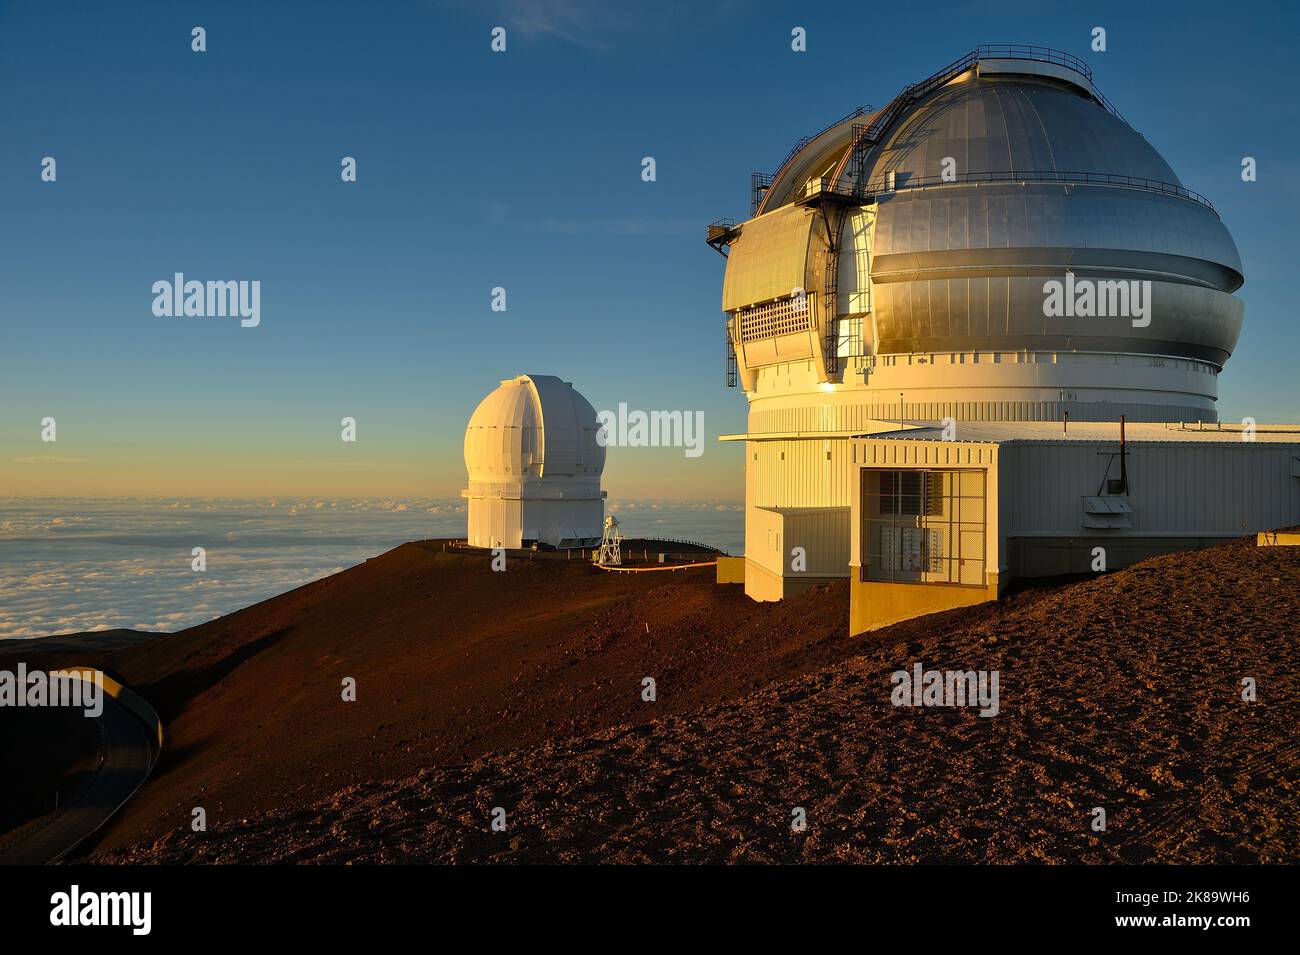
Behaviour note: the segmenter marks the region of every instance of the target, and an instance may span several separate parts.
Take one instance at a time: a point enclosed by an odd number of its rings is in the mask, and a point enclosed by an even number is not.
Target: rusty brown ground
[[[518,561],[498,575],[479,557],[444,552],[440,542],[411,543],[351,570],[203,626],[105,653],[98,659],[155,704],[168,724],[168,747],[157,772],[93,849],[94,862],[411,861],[1300,862],[1300,683],[1295,664],[1300,555],[1296,548],[1257,548],[1245,541],[1205,551],[1161,557],[1101,578],[1028,591],[992,604],[910,621],[866,637],[846,637],[847,587],[824,587],[783,604],[754,604],[704,571],[607,576],[578,561]],[[894,708],[888,674],[918,661],[927,667],[1000,671],[1001,714],[985,720],[971,710]],[[358,703],[342,703],[338,688],[345,675],[358,679]],[[190,811],[205,807],[211,830],[189,832]],[[1240,680],[1258,681],[1259,701],[1242,702]],[[504,834],[488,826],[494,806],[507,810]],[[792,808],[807,811],[807,831],[790,830]],[[1106,833],[1089,827],[1098,805],[1108,812]],[[645,675],[657,682],[657,702],[640,698]]]

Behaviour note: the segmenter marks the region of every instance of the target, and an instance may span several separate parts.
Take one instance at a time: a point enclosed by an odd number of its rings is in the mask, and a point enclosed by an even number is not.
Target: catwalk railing
[[[824,179],[819,180],[822,192],[870,201],[875,196],[918,188],[977,183],[1051,182],[1069,184],[1112,186],[1142,190],[1173,196],[1198,203],[1217,215],[1217,211],[1206,197],[1180,185],[1142,177],[1106,173],[1044,170],[1027,171],[1000,171],[925,177],[898,177],[891,183],[888,176],[865,182],[856,182],[848,178],[836,180]]]

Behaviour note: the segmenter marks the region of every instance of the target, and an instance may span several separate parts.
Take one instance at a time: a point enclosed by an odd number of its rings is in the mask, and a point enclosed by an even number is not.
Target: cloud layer
[[[349,500],[314,498],[257,501],[148,499],[0,499],[0,640],[120,628],[171,632],[193,626],[350,567],[408,540],[465,535],[465,513],[462,501],[425,499]],[[737,505],[710,503],[681,505],[650,501],[612,502],[610,510],[619,514],[626,535],[698,540],[740,553],[743,514]],[[207,571],[190,569],[193,547],[206,549]]]

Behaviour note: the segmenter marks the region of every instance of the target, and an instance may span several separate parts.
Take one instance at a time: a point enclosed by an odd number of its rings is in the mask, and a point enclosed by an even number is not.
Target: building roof
[[[1034,442],[1070,442],[1117,443],[1120,438],[1119,422],[1070,422],[1067,429],[1059,422],[996,422],[956,421],[954,442],[1004,444]],[[1125,424],[1125,440],[1130,443],[1159,443],[1242,444],[1242,424],[1157,423],[1131,422]],[[919,422],[904,428],[860,435],[854,440],[943,441],[943,425]],[[1300,424],[1263,424],[1255,427],[1255,442],[1300,444]]]

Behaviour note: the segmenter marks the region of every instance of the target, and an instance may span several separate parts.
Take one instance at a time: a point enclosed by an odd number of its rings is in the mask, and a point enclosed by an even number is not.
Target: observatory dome
[[[522,375],[505,380],[481,401],[472,415],[465,432],[464,455],[470,488],[461,493],[469,502],[469,543],[474,546],[520,547],[539,542],[553,547],[580,546],[600,540],[604,497],[599,484],[605,461],[605,449],[597,440],[598,424],[595,409],[571,384],[549,375]]]
[[[470,481],[514,481],[539,479],[543,477],[601,475],[605,461],[605,448],[596,441],[598,426],[595,409],[570,383],[545,375],[521,375],[504,381],[481,401],[471,417],[465,434],[464,455]]]
[[[797,144],[773,176],[754,175],[754,218],[713,230],[729,248],[722,300],[738,373],[765,430],[805,428],[767,398],[775,393],[822,393],[822,385],[859,389],[855,402],[867,417],[1054,420],[1068,411],[1075,420],[1214,420],[1218,374],[1231,355],[1243,323],[1243,268],[1234,241],[1209,202],[1186,188],[1167,162],[1094,87],[1090,68],[1076,57],[1040,48],[982,48],[904,90],[881,110],[861,109]],[[1050,281],[1108,296],[1111,314],[1053,313],[1045,302]],[[807,363],[813,380],[797,383],[801,363]]]
[[[864,173],[868,182],[883,183],[892,174],[896,191],[880,203],[876,225],[873,278],[878,282],[877,332],[882,351],[907,352],[944,348],[1055,348],[1101,352],[1130,352],[1194,358],[1222,367],[1236,343],[1242,323],[1242,303],[1231,295],[1243,283],[1241,262],[1233,240],[1213,210],[1187,192],[1172,169],[1142,136],[1096,101],[1053,79],[984,73],[946,87],[909,116],[885,142]],[[1042,277],[1069,272],[1102,280],[1152,280],[1152,324],[1138,328],[1118,322],[1055,326],[1043,317]],[[1008,279],[1006,309],[984,301],[970,280],[957,277]],[[947,156],[954,161],[955,183],[944,189],[940,172]],[[908,182],[937,179],[929,188],[907,189]],[[931,292],[949,292],[950,302],[935,301]]]
[[[841,559],[862,529],[849,518],[859,499],[861,468],[899,465],[903,457],[890,444],[866,461],[852,438],[913,422],[941,422],[959,437],[967,422],[1211,422],[1217,420],[1218,379],[1236,344],[1243,322],[1243,266],[1232,238],[1209,201],[1189,190],[1162,156],[1095,87],[1091,66],[1069,53],[1030,46],[981,46],[903,89],[881,108],[862,107],[797,142],[772,173],[753,173],[750,218],[716,220],[706,230],[707,243],[726,257],[721,306],[726,318],[726,384],[744,388],[748,405],[746,432],[723,439],[745,442],[745,593],[770,600],[853,571]],[[787,558],[793,543],[805,548],[810,563],[796,572]],[[941,460],[972,464],[955,446]],[[909,547],[928,548],[924,534],[909,534]]]

